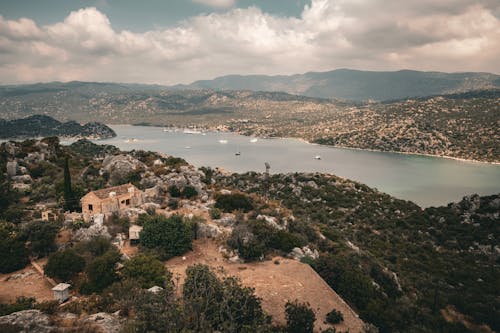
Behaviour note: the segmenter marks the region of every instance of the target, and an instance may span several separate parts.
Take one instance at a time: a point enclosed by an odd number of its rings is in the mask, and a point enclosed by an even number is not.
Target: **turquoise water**
[[[251,142],[252,138],[230,133],[209,132],[204,135],[198,134],[186,134],[181,131],[175,132],[164,132],[163,128],[121,125],[112,125],[118,137],[99,141],[99,143],[113,144],[123,150],[141,149],[162,152],[185,159],[195,166],[221,167],[232,172],[265,171],[265,161],[271,165],[270,173],[301,172],[319,172],[330,173],[361,182],[399,198],[413,201],[423,207],[442,205],[459,200],[465,195],[476,193],[483,195],[500,193],[500,166],[484,163],[466,162],[434,157],[345,149],[311,144],[295,139],[260,139],[256,142]],[[220,143],[219,140],[226,140],[228,143]],[[318,154],[322,159],[315,159]],[[242,154],[236,156],[237,151]]]

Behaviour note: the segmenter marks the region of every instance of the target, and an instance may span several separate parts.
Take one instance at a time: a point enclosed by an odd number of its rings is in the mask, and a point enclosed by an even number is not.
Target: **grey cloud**
[[[116,31],[107,17],[95,8],[86,8],[70,13],[62,22],[42,27],[28,19],[10,20],[0,17],[0,76],[4,83],[61,80],[92,80],[173,84],[228,74],[283,74],[327,70],[339,67],[378,70],[409,68],[425,70],[459,71],[472,70],[499,72],[500,44],[500,21],[498,17],[498,5],[494,1],[444,0],[437,4],[430,0],[413,1],[377,0],[313,0],[305,8],[300,18],[274,16],[254,7],[198,16],[186,20],[175,27],[144,32]]]

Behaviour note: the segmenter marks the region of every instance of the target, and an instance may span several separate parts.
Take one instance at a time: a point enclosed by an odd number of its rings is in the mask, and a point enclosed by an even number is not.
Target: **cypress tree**
[[[72,211],[74,207],[74,197],[73,195],[71,181],[71,177],[69,167],[69,159],[67,158],[65,159],[64,174],[64,205],[63,203],[64,210],[68,211]]]

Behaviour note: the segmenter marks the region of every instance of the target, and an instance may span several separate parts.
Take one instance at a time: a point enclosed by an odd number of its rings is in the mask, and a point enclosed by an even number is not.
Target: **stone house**
[[[131,183],[122,185],[98,190],[87,193],[81,200],[83,217],[86,222],[90,221],[95,214],[103,214],[107,216],[125,209],[130,208],[137,207],[144,203],[143,192],[133,185]]]

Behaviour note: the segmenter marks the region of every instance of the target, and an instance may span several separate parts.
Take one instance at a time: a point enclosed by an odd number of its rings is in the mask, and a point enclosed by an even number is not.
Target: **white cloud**
[[[61,80],[89,80],[173,84],[229,74],[286,74],[328,70],[341,67],[376,70],[392,70],[407,68],[424,70],[465,71],[471,70],[500,72],[500,21],[496,14],[500,6],[493,1],[445,0],[436,5],[430,0],[408,1],[384,0],[312,0],[299,18],[275,16],[253,7],[193,17],[172,28],[153,30],[142,33],[115,30],[107,16],[92,6],[72,12],[61,22],[46,26],[40,26],[30,19],[8,20],[0,16],[0,79],[4,83]]]
[[[193,2],[217,8],[227,8],[231,7],[235,4],[235,0],[192,0]]]

